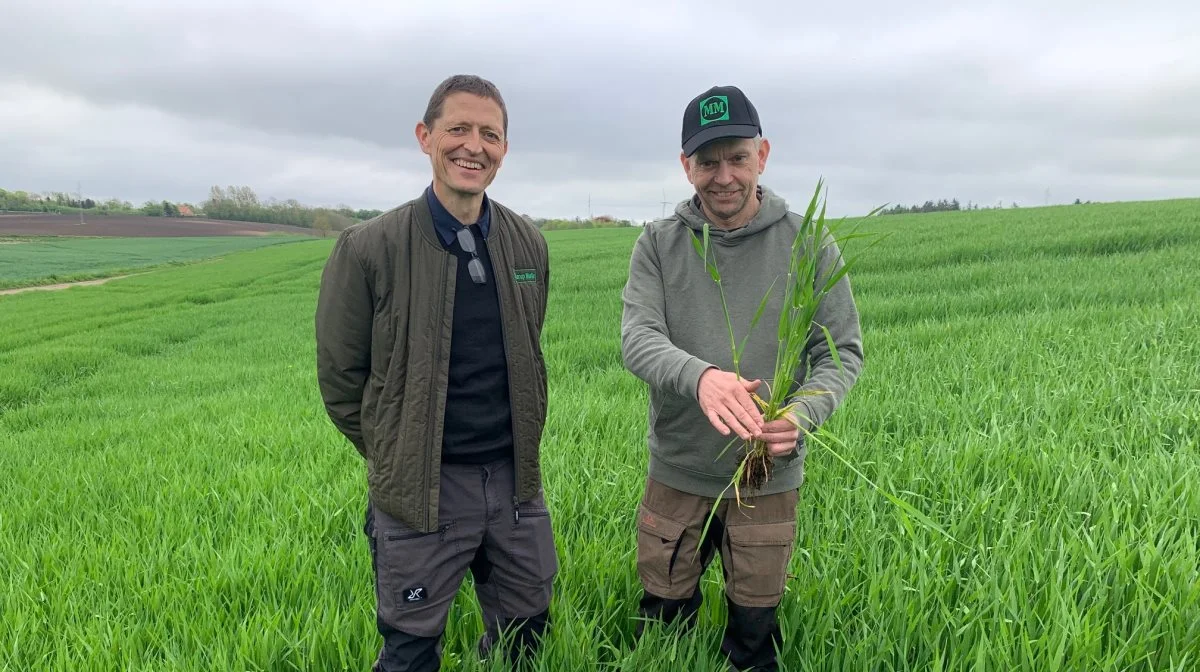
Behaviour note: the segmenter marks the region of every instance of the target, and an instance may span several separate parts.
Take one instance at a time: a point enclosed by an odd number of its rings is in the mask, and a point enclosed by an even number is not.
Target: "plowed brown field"
[[[0,215],[0,235],[29,236],[45,235],[52,236],[160,237],[209,236],[254,236],[272,233],[289,233],[303,235],[319,236],[320,232],[309,228],[272,224],[213,220],[201,218],[175,218],[121,215],[85,215],[81,225],[79,215],[49,215],[14,213]]]

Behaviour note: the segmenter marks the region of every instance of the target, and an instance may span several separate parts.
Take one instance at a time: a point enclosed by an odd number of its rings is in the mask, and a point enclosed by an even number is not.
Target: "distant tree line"
[[[628,220],[617,219],[602,215],[587,219],[578,218],[570,219],[538,218],[533,218],[526,215],[525,218],[542,231],[605,228],[617,228],[632,227],[633,223]]]
[[[147,201],[141,206],[135,206],[130,202],[114,198],[99,202],[90,198],[82,198],[63,192],[45,192],[40,194],[21,191],[8,191],[0,188],[0,211],[57,214],[71,214],[82,212],[103,215],[119,214],[176,217],[195,214],[194,207],[186,203],[177,204],[167,201]]]
[[[169,200],[147,201],[140,206],[118,199],[111,199],[101,202],[61,192],[35,193],[0,189],[0,211],[57,214],[72,214],[83,212],[100,215],[115,214],[172,217],[202,216],[211,219],[281,224],[316,229],[326,232],[339,231],[356,222],[366,220],[382,214],[382,210],[354,209],[344,205],[333,208],[303,206],[295,200],[261,202],[254,190],[247,186],[214,187],[210,189],[209,198],[198,206],[187,203],[174,203]]]
[[[940,199],[937,201],[928,200],[923,204],[919,206],[915,205],[909,206],[898,205],[881,211],[880,214],[884,215],[907,214],[949,211],[978,210],[980,205],[968,203],[965,208],[961,206],[958,200],[955,198],[950,200]]]
[[[40,194],[0,189],[0,211],[67,214],[82,212],[100,215],[119,214],[164,217],[202,217],[219,220],[277,224],[316,229],[325,233],[342,230],[353,224],[379,216],[384,211],[376,209],[353,209],[345,205],[334,207],[312,207],[303,205],[294,199],[262,201],[250,186],[214,186],[210,188],[208,198],[199,204],[177,203],[166,200],[145,202],[140,206],[116,198],[101,202],[88,198],[82,198],[63,192],[45,192]],[[604,215],[587,218],[535,218],[524,214],[525,219],[542,231],[607,228],[623,228],[636,226],[632,221]]]
[[[265,203],[260,202],[254,190],[247,186],[230,186],[226,188],[214,185],[210,190],[209,198],[200,205],[205,217],[214,219],[279,224],[318,229],[324,231],[340,231],[357,222],[367,220],[383,214],[381,210],[353,209],[342,204],[335,208],[304,206],[294,199],[279,201],[272,199]]]
[[[948,200],[942,199],[935,202],[930,200],[919,206],[915,205],[909,206],[897,205],[879,212],[883,215],[910,214],[947,211],[992,210],[1004,209],[1003,203],[998,203],[993,206],[981,206],[970,202],[965,206],[961,206],[957,198]],[[1091,200],[1084,202],[1077,198],[1073,201],[1075,205],[1090,204]],[[1015,201],[1008,206],[1015,209],[1020,207]]]
[[[134,214],[139,212],[128,202],[115,199],[99,202],[90,198],[82,199],[64,192],[45,192],[40,194],[17,190],[11,191],[0,189],[0,211],[43,213],[74,213],[81,210],[107,214],[111,213]]]

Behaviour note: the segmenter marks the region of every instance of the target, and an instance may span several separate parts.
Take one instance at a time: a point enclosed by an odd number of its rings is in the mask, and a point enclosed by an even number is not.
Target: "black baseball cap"
[[[682,148],[685,156],[691,156],[704,144],[717,139],[730,137],[751,138],[761,134],[762,130],[757,111],[753,105],[741,90],[734,86],[714,86],[696,97],[690,102],[684,112],[682,131]]]

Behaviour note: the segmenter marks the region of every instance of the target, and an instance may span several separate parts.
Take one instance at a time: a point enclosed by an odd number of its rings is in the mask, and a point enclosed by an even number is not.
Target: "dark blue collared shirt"
[[[435,228],[444,246],[448,249],[456,239],[457,232],[465,227],[443,206],[430,185],[426,190],[426,198],[431,211]],[[478,226],[483,238],[487,239],[490,227],[490,205],[485,192],[482,203],[481,214],[475,225]]]

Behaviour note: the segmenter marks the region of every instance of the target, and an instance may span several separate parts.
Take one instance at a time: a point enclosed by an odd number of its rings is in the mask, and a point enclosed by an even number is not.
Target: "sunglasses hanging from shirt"
[[[484,267],[477,253],[474,236],[468,228],[465,227],[458,230],[457,235],[457,239],[462,249],[471,255],[471,259],[468,263],[468,270],[473,281],[478,285],[482,285],[486,283],[486,275]]]

